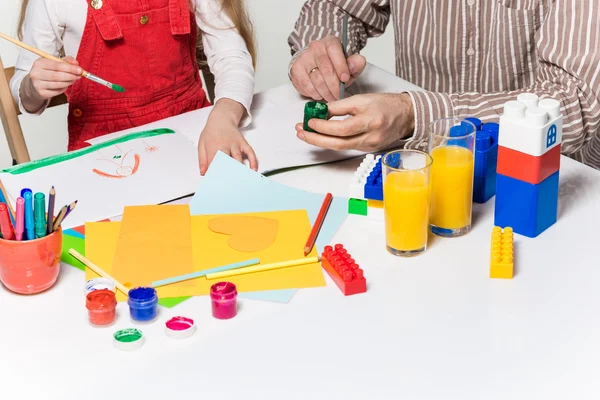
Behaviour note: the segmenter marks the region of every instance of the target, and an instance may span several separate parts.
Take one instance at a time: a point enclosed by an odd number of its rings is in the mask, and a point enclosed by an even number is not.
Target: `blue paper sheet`
[[[324,194],[310,193],[275,182],[252,170],[219,151],[215,157],[190,203],[190,210],[192,215],[212,214],[227,214],[306,209],[312,226],[316,219],[324,199]],[[320,255],[324,247],[328,244],[347,216],[348,198],[334,197],[326,218],[317,239],[316,246]],[[254,292],[251,298],[259,300],[274,301],[273,298],[291,298],[297,289],[289,289],[285,291]],[[286,292],[285,294],[272,292]]]
[[[82,234],[78,232],[73,229],[63,230],[63,234],[71,236],[82,239],[85,239],[85,236]]]
[[[297,291],[297,289],[284,289],[280,290],[263,291],[255,292],[246,292],[238,293],[238,297],[245,299],[267,301],[275,302],[280,303],[289,303],[289,302]]]

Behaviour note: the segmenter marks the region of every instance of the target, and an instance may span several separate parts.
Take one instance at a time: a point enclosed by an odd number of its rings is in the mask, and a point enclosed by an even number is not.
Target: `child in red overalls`
[[[22,112],[41,115],[51,98],[66,92],[69,103],[69,132],[68,151],[86,146],[86,141],[95,137],[141,125],[210,105],[203,89],[196,58],[197,26],[202,30],[203,48],[216,82],[214,106],[200,138],[198,147],[201,173],[205,173],[216,152],[221,150],[241,162],[243,156],[248,158],[251,168],[257,169],[256,156],[238,129],[250,123],[250,111],[254,82],[254,47],[250,25],[241,0],[24,0],[19,30],[24,42],[51,54],[74,54],[76,58],[66,57],[68,64],[40,58],[27,51],[20,52],[11,86]],[[81,68],[126,88],[126,93],[119,93],[81,77]]]

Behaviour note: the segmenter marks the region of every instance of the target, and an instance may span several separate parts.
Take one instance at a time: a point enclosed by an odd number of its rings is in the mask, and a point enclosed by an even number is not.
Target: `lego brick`
[[[511,226],[515,233],[532,238],[536,237],[557,221],[559,181],[559,170],[538,184],[532,184],[499,174],[497,174],[497,182],[495,208],[495,225],[502,227]]]
[[[370,173],[366,181],[364,188],[364,198],[367,199],[383,201],[383,187],[382,172],[381,155],[376,158],[376,163]]]
[[[350,198],[348,204],[348,213],[351,214],[358,215],[367,216],[368,212],[368,205],[366,200],[360,199]]]
[[[496,172],[486,177],[480,177],[474,176],[473,198],[473,202],[481,204],[485,203],[489,200],[495,195],[496,191],[496,181],[497,177]]]
[[[370,200],[367,200],[368,207],[373,208],[378,208],[382,209],[384,208],[384,204],[383,201],[381,201],[369,199]]]
[[[538,184],[551,175],[560,169],[561,146],[560,144],[540,156],[533,156],[508,148],[501,146],[499,147],[497,172],[503,175],[533,184]]]
[[[535,94],[525,93],[518,96],[517,100],[505,103],[504,112],[500,119],[499,145],[517,151],[534,156],[540,156],[562,143],[562,116],[560,110],[560,103],[552,99],[546,99],[539,101]]]
[[[336,244],[334,247],[330,246],[325,246],[321,261],[322,265],[325,270],[345,296],[357,294],[366,292],[366,281],[363,271],[347,251],[341,244]]]
[[[513,279],[514,269],[514,237],[512,227],[505,227],[503,231],[500,227],[496,226],[492,230],[491,243],[490,268],[490,278],[509,279]]]
[[[365,200],[364,193],[364,187],[366,183],[369,176],[380,157],[376,158],[373,154],[368,154],[363,160],[362,162],[355,172],[353,179],[350,185],[349,192],[349,197],[357,199],[361,199]]]
[[[470,122],[474,125],[475,125],[476,130],[479,131],[482,129],[482,122],[480,119],[472,117],[468,117],[470,118],[465,118],[465,120]]]
[[[308,126],[308,121],[314,118],[318,119],[327,120],[328,114],[328,107],[326,103],[315,101],[310,101],[305,104],[304,111],[303,129],[308,132],[312,132],[315,133],[315,131]]]

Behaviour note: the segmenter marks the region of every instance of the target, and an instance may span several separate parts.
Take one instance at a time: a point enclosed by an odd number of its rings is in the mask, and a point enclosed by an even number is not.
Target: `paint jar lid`
[[[115,292],[107,289],[101,289],[99,290],[95,290],[91,292],[86,295],[86,308],[89,310],[115,309],[117,303],[116,299]]]
[[[104,278],[95,278],[91,279],[86,282],[85,287],[86,295],[91,292],[97,290],[103,289],[107,289],[116,292],[116,284],[114,280],[108,278]]]
[[[228,282],[219,282],[212,285],[210,293],[211,299],[215,301],[223,301],[234,300],[237,296],[237,292],[235,284]]]
[[[129,351],[136,350],[142,347],[144,343],[145,339],[141,330],[132,328],[117,331],[113,335],[113,342],[115,347],[121,350],[125,351]]]
[[[149,306],[158,301],[157,293],[155,289],[150,287],[138,287],[128,291],[128,305],[136,305],[141,307],[145,306]]]
[[[180,316],[176,316],[168,320],[165,324],[165,332],[167,336],[173,339],[184,339],[193,336],[196,331],[196,326],[193,319],[188,318]]]

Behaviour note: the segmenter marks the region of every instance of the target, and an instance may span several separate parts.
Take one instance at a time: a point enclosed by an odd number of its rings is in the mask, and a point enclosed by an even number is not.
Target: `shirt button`
[[[469,56],[473,56],[475,53],[474,49],[470,48],[467,51],[467,55]]]
[[[143,25],[147,24],[149,21],[149,19],[147,15],[145,15],[140,18],[140,23]]]
[[[475,4],[475,0],[468,0],[467,3],[469,6],[473,6]]]
[[[82,110],[77,108],[78,109],[74,109],[72,113],[73,115],[74,116],[78,118],[82,116],[83,114]]]

